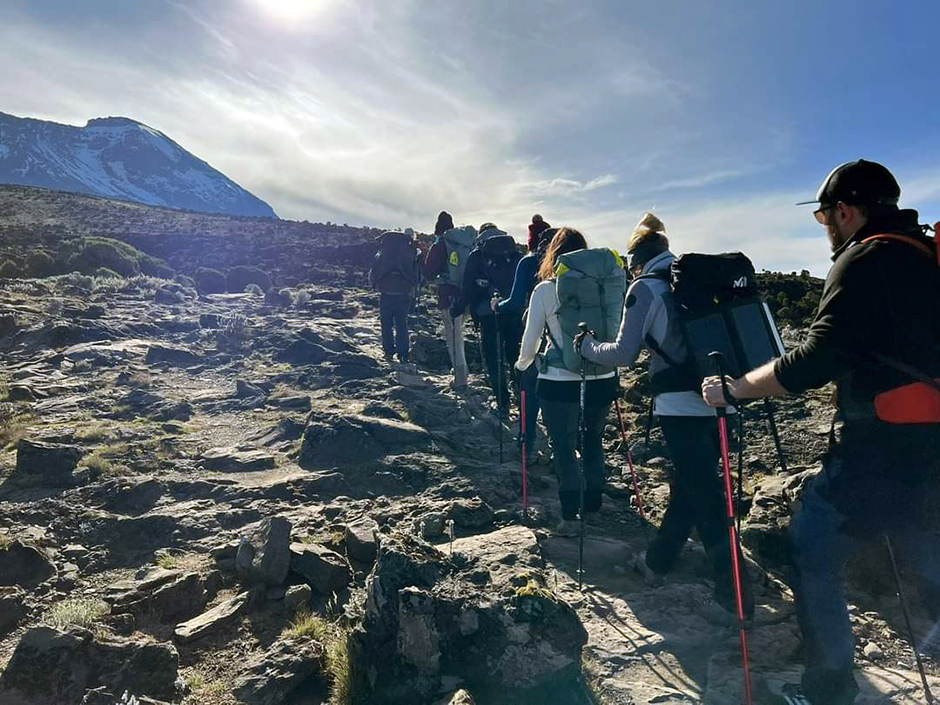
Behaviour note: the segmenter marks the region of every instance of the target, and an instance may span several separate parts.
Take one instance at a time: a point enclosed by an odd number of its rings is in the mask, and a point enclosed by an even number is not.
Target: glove
[[[578,333],[573,339],[573,346],[575,351],[578,356],[583,357],[582,352],[582,346],[586,338],[590,337],[591,343],[596,342],[594,339],[595,331],[584,331]]]

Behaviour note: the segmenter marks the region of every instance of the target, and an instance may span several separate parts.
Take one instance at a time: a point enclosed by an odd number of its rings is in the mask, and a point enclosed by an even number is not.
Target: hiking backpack
[[[477,236],[476,229],[471,225],[461,226],[445,231],[441,236],[446,248],[447,262],[446,278],[448,283],[459,289],[462,285],[464,272],[467,259],[474,246],[474,242]]]
[[[655,393],[679,391],[699,391],[703,378],[716,374],[710,352],[722,352],[723,372],[736,378],[785,352],[769,309],[760,296],[753,263],[740,252],[710,255],[690,253],[679,256],[672,263],[669,272],[658,272],[642,275],[638,278],[661,278],[669,283],[687,356],[683,361],[672,360],[650,335],[646,339],[647,346],[668,364],[668,370],[657,375],[653,382]]]
[[[373,266],[373,282],[376,289],[384,293],[404,293],[418,284],[417,249],[411,235],[401,232],[386,232],[381,236],[378,250]]]
[[[872,356],[879,362],[903,373],[911,379],[911,383],[879,393],[873,400],[876,414],[880,420],[894,424],[940,424],[940,378],[932,377],[924,371],[882,354],[876,353]],[[933,226],[934,234],[930,245],[906,235],[885,233],[873,235],[862,240],[862,244],[874,241],[891,241],[900,242],[914,248],[931,259],[937,266],[935,273],[937,290],[936,294],[940,295],[940,228],[939,221]],[[924,226],[926,232],[930,226]],[[936,298],[934,303],[940,303]],[[935,352],[940,353],[936,347]]]
[[[616,339],[621,321],[626,290],[626,275],[621,257],[615,252],[605,248],[579,250],[558,256],[556,263],[555,280],[557,316],[562,335],[562,341],[555,340],[550,330],[545,326],[552,345],[544,357],[545,364],[579,373],[583,363],[585,374],[595,376],[612,372],[615,368],[586,361],[575,352],[572,339],[579,333],[579,323],[585,322],[598,342],[611,342]]]
[[[508,298],[511,291],[517,265],[521,255],[514,239],[509,235],[501,231],[495,231],[498,233],[488,237],[479,247],[484,277],[488,283],[488,295],[498,293],[501,298]]]

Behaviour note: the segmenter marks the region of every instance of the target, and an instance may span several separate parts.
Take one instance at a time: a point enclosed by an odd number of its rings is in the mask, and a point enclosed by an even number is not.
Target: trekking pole
[[[522,445],[522,460],[521,464],[522,470],[522,489],[523,517],[527,516],[528,508],[527,468],[527,455],[526,412],[526,390],[522,388],[521,393],[520,422]]]
[[[644,522],[647,520],[641,499],[638,477],[635,468],[630,447],[625,428],[620,406],[619,399],[615,399],[615,405],[618,421],[620,426],[623,444],[626,449],[627,457],[630,470],[632,477],[635,505],[641,518]]]
[[[776,423],[774,415],[774,409],[769,399],[764,399],[764,407],[780,464],[781,468],[784,473],[788,473],[787,465]]]
[[[888,534],[885,532],[884,536],[896,583],[898,599],[900,604],[908,633],[911,647],[914,653],[916,663],[925,693],[926,702],[930,705],[936,702],[931,691],[927,680],[925,671],[916,642],[916,639],[911,622],[896,560],[892,545]]]
[[[503,408],[503,355],[499,316],[498,312],[494,312],[496,329],[497,360],[498,366],[496,386],[497,390],[498,425],[499,445],[499,461],[502,466],[504,460],[503,445],[503,430],[502,426]]]
[[[732,486],[727,413],[725,407],[718,407],[716,411],[718,420],[726,500],[727,517],[731,552],[736,604],[744,677],[746,701],[747,705],[753,705],[753,699],[744,608],[741,558],[739,538],[735,522],[735,511]],[[721,380],[725,401],[732,401],[725,382],[721,352],[716,351],[708,354],[715,364]]]
[[[737,436],[738,454],[737,499],[737,529],[739,536],[741,531],[741,519],[743,495],[743,479],[744,475],[743,464],[744,438],[744,416],[743,405],[737,405],[736,409],[738,417],[738,429]]]
[[[579,474],[579,559],[578,574],[578,590],[583,591],[583,575],[585,524],[585,493],[584,450],[586,434],[586,386],[585,359],[581,356],[580,369],[580,380],[578,426]],[[581,322],[578,326],[582,334],[587,333],[588,329],[586,322]]]

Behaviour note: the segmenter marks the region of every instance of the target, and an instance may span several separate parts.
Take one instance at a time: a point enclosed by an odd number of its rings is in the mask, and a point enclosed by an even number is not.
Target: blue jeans
[[[918,494],[924,490],[913,484],[905,488],[894,481],[891,465],[883,466],[879,475],[863,474],[859,480],[852,473],[866,464],[865,455],[853,451],[848,457],[832,452],[824,464],[823,471],[811,480],[804,491],[802,505],[790,524],[794,564],[791,585],[794,592],[797,617],[803,637],[807,664],[803,679],[804,689],[814,703],[835,702],[840,692],[852,691],[855,686],[851,673],[855,644],[844,594],[843,571],[845,564],[863,542],[879,540],[884,545],[884,535],[889,535],[899,564],[940,587],[940,543],[936,534],[924,529],[913,516]],[[849,481],[863,486],[866,496],[884,499],[910,493],[908,504],[890,503],[885,512],[872,511],[873,503],[864,508],[864,518],[840,500]],[[929,466],[921,468],[926,474],[934,471]],[[864,531],[853,529],[864,524]]]
[[[412,297],[408,294],[391,294],[381,293],[380,298],[380,315],[383,349],[386,357],[390,357],[397,352],[400,360],[404,362],[408,362],[409,352],[409,343],[408,316],[412,302]]]

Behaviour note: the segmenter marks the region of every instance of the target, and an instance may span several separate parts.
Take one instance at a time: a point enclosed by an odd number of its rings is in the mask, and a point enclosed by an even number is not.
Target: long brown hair
[[[538,280],[545,281],[554,278],[557,256],[578,250],[587,248],[585,238],[578,230],[567,227],[562,227],[556,233],[548,246],[538,271]]]

